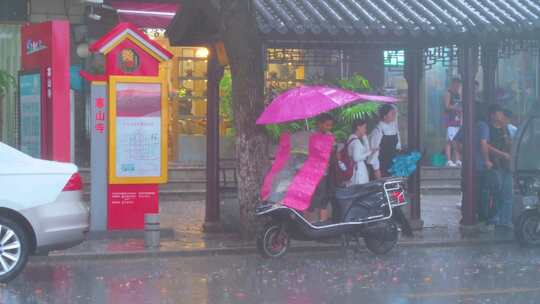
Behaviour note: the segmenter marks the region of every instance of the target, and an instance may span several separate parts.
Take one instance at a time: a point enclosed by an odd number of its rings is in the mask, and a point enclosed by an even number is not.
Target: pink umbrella
[[[356,101],[375,101],[389,103],[397,102],[397,99],[392,97],[362,94],[347,90],[337,88],[322,86],[300,86],[286,91],[275,98],[258,119],[256,123],[261,125],[268,124],[275,124],[310,118],[314,117],[322,113],[327,112],[339,107],[345,106]]]

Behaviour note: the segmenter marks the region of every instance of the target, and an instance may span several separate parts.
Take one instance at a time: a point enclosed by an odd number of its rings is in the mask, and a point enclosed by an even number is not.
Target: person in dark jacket
[[[371,133],[369,137],[370,144],[370,148],[375,151],[370,158],[368,162],[372,166],[376,180],[382,177],[390,176],[389,169],[391,168],[393,159],[401,148],[401,142],[397,120],[397,110],[394,105],[386,104],[380,108],[380,121]]]

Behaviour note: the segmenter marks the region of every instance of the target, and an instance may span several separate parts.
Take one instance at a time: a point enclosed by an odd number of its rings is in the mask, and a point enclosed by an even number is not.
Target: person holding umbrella
[[[330,161],[323,178],[319,183],[313,196],[309,211],[315,212],[314,217],[318,217],[319,222],[325,222],[329,220],[328,203],[332,200],[335,186],[335,171],[334,171],[336,160],[334,147],[332,145],[332,153],[330,157]],[[327,113],[324,113],[317,117],[317,129],[315,133],[331,136],[333,137],[332,131],[335,123],[333,116]]]
[[[281,204],[301,212],[312,211],[323,221],[328,220],[328,212],[326,208],[328,204],[328,194],[332,192],[333,173],[330,164],[335,163],[335,155],[334,151],[335,139],[331,133],[334,123],[333,117],[327,113],[334,109],[365,100],[389,103],[398,101],[393,97],[368,95],[337,88],[322,86],[300,86],[289,90],[276,97],[257,120],[257,124],[261,125],[287,123],[317,117],[317,131],[310,134],[306,144],[297,144],[303,141],[304,136],[297,136],[285,132],[280,135],[280,140],[273,164],[264,179],[260,196],[262,201]],[[303,152],[305,156],[301,157],[296,155]]]

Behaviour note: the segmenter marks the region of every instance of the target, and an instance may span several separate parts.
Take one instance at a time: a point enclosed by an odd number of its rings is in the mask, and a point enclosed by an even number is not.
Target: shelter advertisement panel
[[[42,121],[41,117],[42,113],[41,106],[42,88],[41,73],[34,73],[30,74],[19,74],[19,86],[20,97],[19,101],[20,121],[20,147],[21,151],[33,157],[37,158],[41,158],[41,127]]]
[[[110,91],[111,101],[110,117],[111,129],[109,142],[110,180],[111,184],[124,184],[131,183],[138,184],[161,183],[166,182],[167,162],[166,138],[167,134],[166,123],[166,98],[161,80],[154,78],[147,79],[143,77],[111,77]]]
[[[116,107],[117,111],[116,125],[117,123],[116,144],[116,173],[118,177],[159,177],[161,174],[161,112],[160,108],[161,90],[161,84],[144,84],[120,83],[116,85],[117,97]]]

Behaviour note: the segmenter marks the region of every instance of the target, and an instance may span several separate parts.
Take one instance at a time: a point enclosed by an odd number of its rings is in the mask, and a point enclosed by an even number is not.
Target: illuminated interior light
[[[207,58],[209,55],[209,50],[206,48],[198,48],[196,51],[195,56],[198,58]]]

